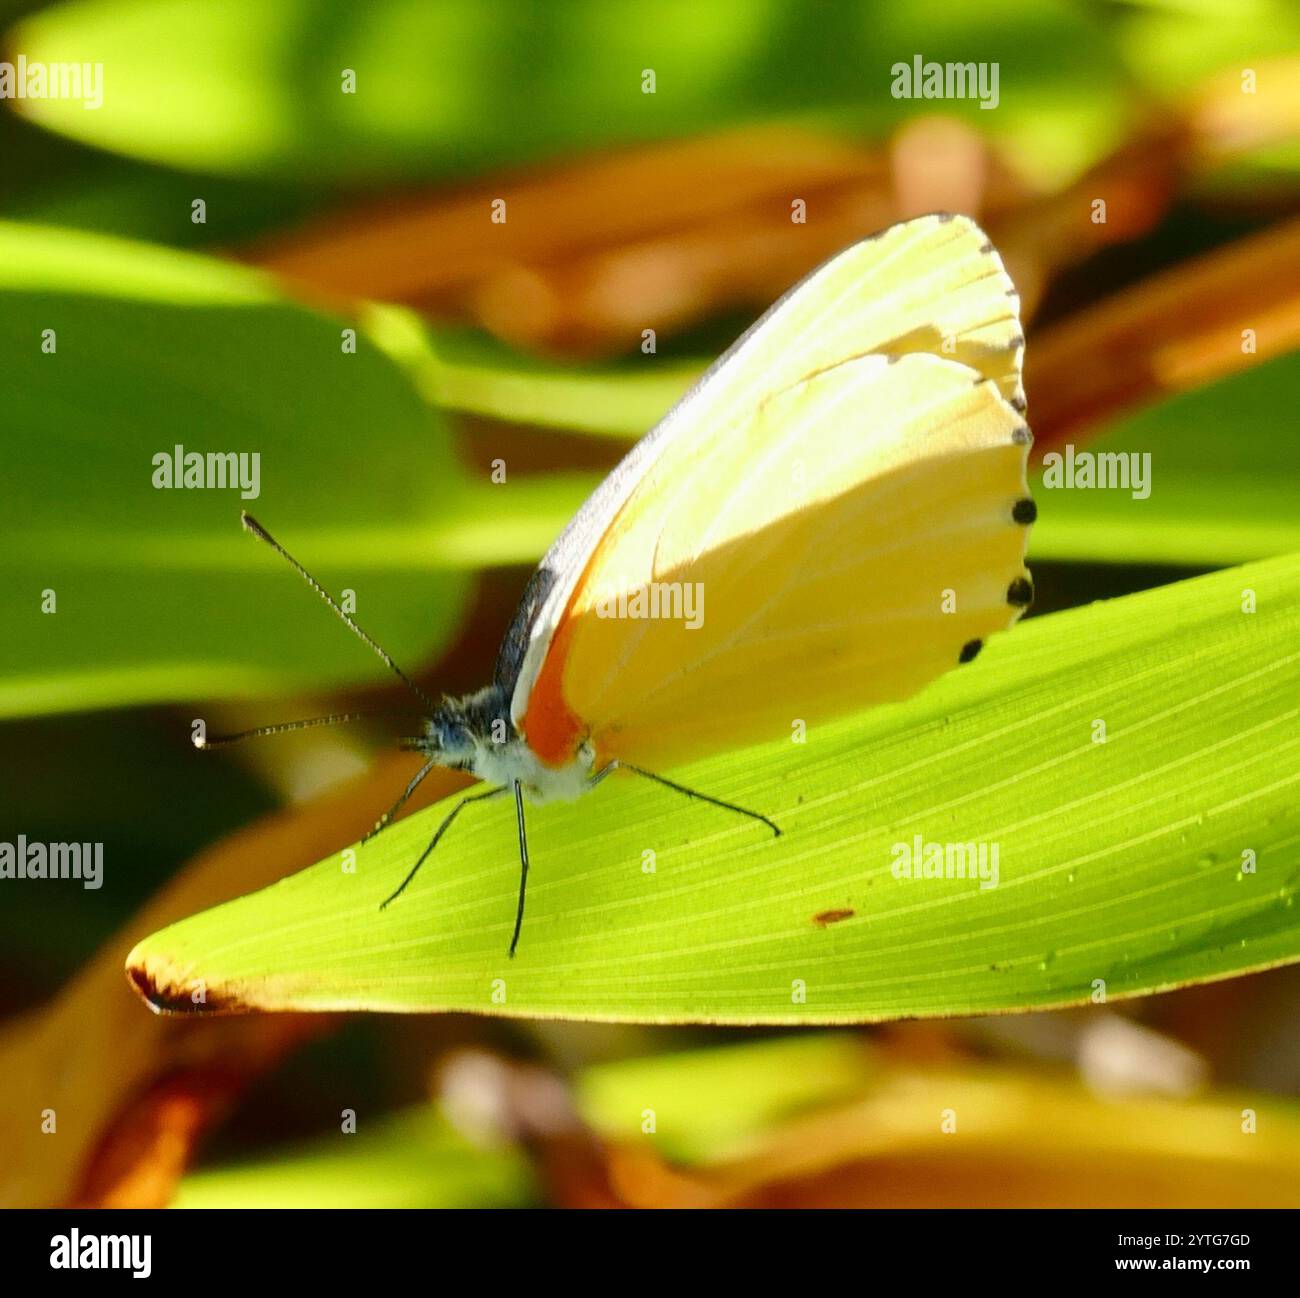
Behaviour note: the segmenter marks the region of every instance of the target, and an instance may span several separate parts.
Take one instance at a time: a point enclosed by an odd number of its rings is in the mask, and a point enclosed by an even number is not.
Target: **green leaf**
[[[1126,489],[1053,488],[1045,485],[1041,471],[1031,484],[1040,516],[1031,541],[1033,558],[1224,565],[1300,549],[1300,445],[1292,423],[1278,413],[1294,409],[1300,390],[1300,352],[1292,352],[1193,391],[1179,394],[1121,420],[1101,436],[1075,448],[1075,454],[1147,456],[1149,492],[1144,499],[1133,485]]]
[[[974,97],[946,102],[945,110],[1002,136],[1042,184],[1063,178],[1094,161],[1122,130],[1126,115],[1120,64],[1099,23],[1064,0],[991,0],[966,13],[941,0],[884,8],[848,3],[819,7],[815,16],[769,0],[664,0],[650,8],[636,0],[575,0],[548,5],[526,0],[372,0],[364,6],[323,6],[307,0],[78,0],[35,14],[17,27],[10,44],[36,62],[96,60],[104,64],[103,103],[92,112],[72,98],[17,100],[23,114],[52,131],[136,158],[219,174],[344,179],[449,175],[785,116],[878,136],[913,113],[916,101],[891,97],[891,64],[922,51],[927,59],[995,62],[1001,67],[999,112],[984,112]],[[355,93],[343,93],[343,69],[355,71]],[[656,74],[656,93],[642,93],[645,69]]]
[[[640,362],[637,368],[583,370],[546,363],[518,354],[479,335],[439,330],[427,338],[424,356],[410,358],[432,400],[442,407],[489,418],[617,439],[637,439],[655,425],[706,369],[707,362]]]
[[[1252,0],[1230,8],[1188,0],[1141,0],[1116,16],[1116,47],[1124,56],[1132,77],[1153,93],[1172,97],[1209,75],[1254,66],[1274,56],[1292,54],[1300,41],[1300,15],[1290,0]]]
[[[534,559],[562,526],[588,480],[512,481],[508,488],[472,482],[455,460],[445,423],[421,396],[405,363],[380,340],[393,331],[389,316],[367,310],[362,320],[333,319],[282,298],[269,280],[251,270],[197,256],[81,233],[0,223],[0,348],[6,375],[5,535],[0,557],[0,716],[188,698],[242,697],[382,679],[384,666],[337,626],[283,562],[240,531],[240,508],[255,512],[332,590],[354,589],[358,618],[411,671],[448,642],[467,595],[471,567]],[[155,487],[156,456],[172,456],[177,445],[189,452],[257,455],[257,497],[247,500],[238,486],[174,489]],[[345,327],[359,331],[355,355],[342,350]],[[388,329],[367,333],[372,317]]]
[[[656,1021],[814,1023],[1015,1010],[1133,996],[1300,959],[1300,800],[1300,556],[1294,555],[1027,622],[907,703],[862,714],[789,743],[715,757],[679,772],[682,782],[777,818],[784,836],[630,776],[616,776],[580,802],[530,812],[531,886],[519,956],[507,959],[518,874],[512,811],[498,802],[470,807],[399,902],[379,911],[451,803],[414,815],[357,850],[354,871],[343,853],[262,891],[172,925],[141,942],[127,959],[130,976],[156,1007],[172,1010],[435,1010]],[[895,878],[899,851],[919,834],[925,844],[997,845],[998,886],[983,889],[976,880]],[[1252,591],[1259,611],[1243,612],[1243,590]]]
[[[644,1108],[654,1108],[658,1149],[665,1158],[685,1162],[727,1155],[753,1142],[782,1121],[799,1114],[828,1108],[864,1093],[881,1074],[880,1060],[861,1039],[845,1033],[809,1033],[723,1047],[680,1051],[590,1065],[575,1080],[575,1097],[585,1122],[607,1139],[627,1141],[643,1138]]]
[[[173,1207],[185,1209],[256,1208],[406,1208],[525,1207],[534,1204],[537,1192],[526,1157],[512,1145],[477,1148],[426,1105],[361,1124],[354,1134],[331,1136],[279,1151],[274,1158],[194,1173],[183,1180]]]

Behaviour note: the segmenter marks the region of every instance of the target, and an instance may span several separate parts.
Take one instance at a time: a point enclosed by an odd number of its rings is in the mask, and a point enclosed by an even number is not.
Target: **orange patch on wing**
[[[567,765],[590,730],[588,722],[573,712],[564,696],[564,674],[577,621],[573,611],[593,572],[598,568],[603,552],[626,525],[624,521],[625,501],[593,548],[579,579],[575,584],[552,638],[529,696],[522,722],[526,742],[535,755],[548,766],[559,767]],[[597,745],[597,765],[602,764],[605,756]]]
[[[570,709],[563,695],[563,672],[574,623],[567,607],[550,644],[531,692],[523,719],[523,730],[528,746],[540,760],[549,766],[560,767],[570,761],[585,732],[583,722]]]

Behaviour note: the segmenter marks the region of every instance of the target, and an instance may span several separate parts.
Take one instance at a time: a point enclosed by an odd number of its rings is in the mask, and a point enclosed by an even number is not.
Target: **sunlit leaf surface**
[[[327,1009],[446,1010],[668,1021],[827,1022],[1014,1010],[1144,993],[1300,959],[1300,811],[1295,796],[1300,745],[1300,557],[1286,557],[1031,621],[996,639],[973,665],[951,673],[914,700],[810,733],[807,742],[725,755],[679,772],[683,782],[775,817],[785,836],[639,781],[613,779],[577,804],[537,808],[531,816],[532,888],[519,956],[507,959],[517,877],[513,817],[495,802],[470,808],[401,900],[382,912],[377,908],[420,852],[448,803],[407,819],[349,858],[339,854],[266,890],[178,923],[144,940],[128,957],[129,976],[155,1005],[168,1010]],[[942,846],[945,878],[898,877],[916,844]],[[985,848],[983,878],[960,877],[953,844]]]

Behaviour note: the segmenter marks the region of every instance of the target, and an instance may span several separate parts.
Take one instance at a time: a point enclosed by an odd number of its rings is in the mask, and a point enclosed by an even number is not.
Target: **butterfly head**
[[[514,728],[510,721],[508,701],[500,688],[494,685],[462,698],[445,697],[425,719],[422,734],[403,745],[421,752],[446,768],[472,770],[477,769],[479,755],[487,746],[503,744],[514,737]]]

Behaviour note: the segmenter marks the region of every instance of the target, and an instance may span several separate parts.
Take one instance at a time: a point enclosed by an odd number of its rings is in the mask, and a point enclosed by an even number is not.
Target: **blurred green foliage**
[[[363,1120],[355,1133],[343,1138],[333,1135],[281,1154],[271,1163],[235,1164],[214,1172],[196,1174],[185,1182],[173,1206],[180,1209],[214,1209],[255,1206],[309,1209],[478,1208],[525,1207],[537,1204],[538,1194],[527,1158],[515,1146],[476,1147],[426,1107],[397,1113],[374,1121]]]
[[[818,7],[817,21],[777,0],[668,0],[650,9],[634,0],[579,0],[546,6],[527,0],[383,0],[358,7],[306,0],[78,0],[30,18],[18,34],[30,58],[50,62],[96,52],[112,76],[102,111],[54,100],[28,106],[35,119],[69,136],[138,158],[230,176],[268,173],[356,180],[457,174],[531,161],[550,155],[794,114],[856,131],[882,131],[904,119],[914,106],[888,97],[890,66],[913,57],[1001,62],[1003,83],[1017,89],[987,128],[1007,133],[1036,164],[1064,176],[1093,160],[1123,127],[1122,66],[1097,19],[1063,0],[996,0],[966,9],[928,0],[903,6],[837,2]],[[639,93],[645,69],[652,69],[664,93]],[[343,69],[357,72],[357,94],[341,94]],[[160,44],[172,53],[162,65],[153,55]],[[957,110],[982,116],[974,102]]]
[[[1139,498],[1132,489],[1045,489],[1041,470],[1032,483],[1041,518],[1033,536],[1033,554],[1044,559],[1133,563],[1227,564],[1300,549],[1300,443],[1293,420],[1285,415],[1300,390],[1300,352],[1293,352],[1203,387],[1171,397],[1114,421],[1101,436],[1081,438],[1074,455],[1146,457],[1148,497]]]
[[[285,564],[239,531],[240,510],[254,512],[335,591],[354,590],[358,614],[397,658],[414,667],[443,644],[459,618],[474,565],[529,560],[564,523],[574,492],[565,479],[492,495],[470,479],[453,454],[443,421],[362,321],[328,318],[287,300],[262,276],[231,264],[85,234],[12,224],[0,228],[0,344],[9,360],[8,535],[0,556],[0,616],[7,625],[0,716],[189,698],[246,697],[383,677],[383,667],[325,616]],[[155,455],[174,460],[177,445],[189,452],[235,452],[258,456],[257,498],[236,487],[198,490],[158,487]],[[344,330],[358,334],[354,354],[345,349]]]

